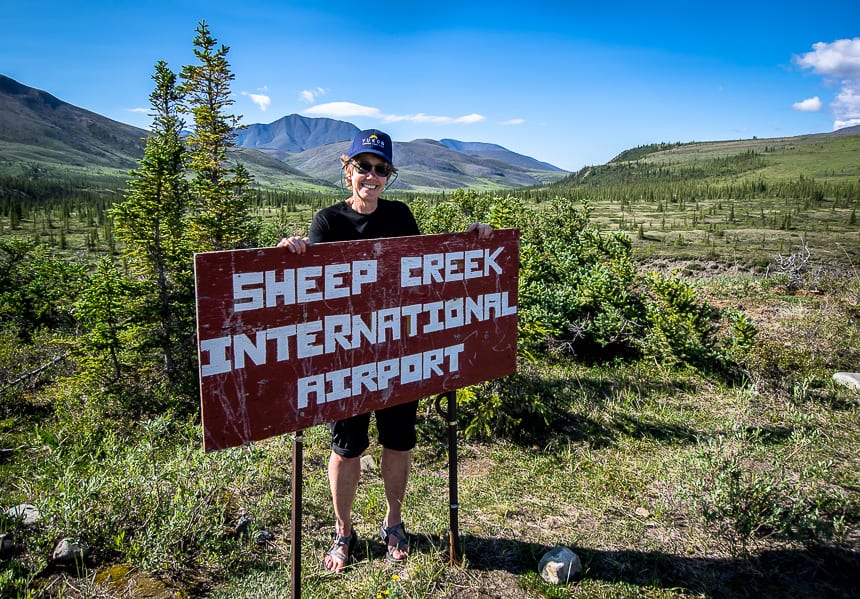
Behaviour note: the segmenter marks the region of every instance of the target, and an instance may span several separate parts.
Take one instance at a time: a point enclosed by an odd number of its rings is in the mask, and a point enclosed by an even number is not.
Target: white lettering
[[[255,342],[252,342],[248,336],[244,334],[233,335],[234,368],[244,368],[246,355],[256,365],[264,365],[266,362],[266,330],[261,331],[257,331],[255,335]]]
[[[445,281],[461,281],[464,277],[464,252],[450,252],[445,254]]]
[[[341,298],[361,294],[362,286],[377,282],[377,262],[373,260],[359,260],[349,263],[345,263],[258,272],[234,273],[232,277],[233,281],[233,311],[243,311],[277,307],[279,303],[289,305]]]
[[[497,261],[505,247],[499,247],[494,250],[488,248],[482,249],[454,252],[426,254],[422,256],[409,256],[401,257],[400,267],[401,287],[411,287],[438,283],[457,282],[476,278],[487,277],[494,273],[498,275],[502,275],[502,270]]]
[[[276,358],[278,362],[286,361],[290,358],[288,338],[296,334],[296,325],[284,325],[286,326],[272,328],[266,331],[267,340],[276,340]]]
[[[296,343],[297,349],[296,354],[299,359],[320,355],[323,353],[324,346],[317,343],[318,334],[322,329],[322,321],[313,321],[306,323],[301,323],[296,326]]]
[[[420,257],[401,257],[401,287],[406,287],[419,286],[421,283],[421,277],[412,275],[413,270],[421,269],[421,261]]]
[[[327,381],[331,384],[331,391],[325,395],[325,402],[336,401],[349,397],[351,390],[347,382],[350,375],[350,369],[347,368],[328,373],[326,376]]]
[[[465,273],[466,280],[480,277],[482,274],[482,268],[479,262],[483,255],[482,250],[470,250],[465,253],[465,263],[464,267]]]
[[[200,347],[201,353],[206,352],[209,357],[209,363],[201,366],[201,376],[208,376],[230,372],[232,369],[232,364],[226,353],[227,349],[231,346],[231,336],[227,336],[200,341]]]
[[[516,315],[518,309],[516,304],[511,305],[509,291],[470,297],[461,297],[440,301],[389,308],[361,315],[342,314],[328,315],[319,320],[258,330],[252,333],[221,337],[200,341],[201,376],[206,377],[244,368],[249,360],[256,365],[265,365],[270,360],[281,362],[349,351],[437,332],[456,329],[492,319]],[[399,376],[410,382],[420,380],[424,368],[421,361],[409,356],[403,358],[396,371],[390,369],[376,375],[390,378]]]
[[[348,297],[351,289],[349,285],[344,286],[345,275],[350,272],[350,264],[335,264],[326,268],[324,277],[325,281],[325,295],[326,299]]]
[[[419,382],[459,371],[459,354],[464,351],[464,343],[435,349],[383,361],[364,364],[299,379],[297,387],[298,392],[297,403],[299,409],[307,408],[312,396],[317,405],[329,402],[339,401],[368,392],[381,391],[390,388],[392,381],[399,377],[401,385]]]
[[[238,273],[233,275],[233,283],[234,311],[241,311],[263,308],[263,290],[257,287],[248,288],[245,286],[256,285],[260,285],[263,280],[262,272],[254,272],[252,273]]]
[[[265,276],[265,294],[267,307],[276,307],[278,303],[277,297],[283,297],[283,305],[291,305],[296,303],[295,288],[295,271],[291,269],[285,269],[281,271],[283,279],[277,280],[277,270],[266,271]]]
[[[354,273],[352,284],[352,295],[359,295],[361,292],[361,286],[377,282],[377,262],[374,260],[368,260],[364,261],[353,261],[352,266]]]
[[[489,253],[490,249],[485,249],[484,254],[484,269],[483,276],[489,276],[491,268],[498,275],[502,275],[502,270],[496,262],[496,260],[503,250],[503,247],[499,247],[491,254]]]
[[[423,333],[430,333],[444,330],[444,324],[442,318],[444,305],[442,301],[424,304],[424,311],[428,313],[430,321],[423,329]]]
[[[319,374],[317,375],[300,378],[297,385],[297,404],[299,409],[307,408],[309,404],[310,396],[313,395],[316,404],[322,404],[325,400],[325,375]]]
[[[323,299],[323,292],[318,287],[317,279],[322,275],[322,266],[311,266],[297,269],[296,274],[296,292],[298,303],[309,303]]]

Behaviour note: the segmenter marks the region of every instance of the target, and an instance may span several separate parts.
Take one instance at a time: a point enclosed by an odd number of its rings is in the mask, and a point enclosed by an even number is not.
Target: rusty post
[[[303,431],[296,431],[294,438],[292,455],[293,467],[292,477],[291,534],[291,599],[301,599],[301,544],[302,536],[301,532],[302,516],[302,481],[303,459]]]
[[[458,516],[459,505],[458,492],[458,468],[457,445],[457,414],[456,389],[438,396],[436,400],[437,412],[446,420],[448,427],[449,486],[449,565],[462,565],[460,546]],[[446,413],[442,412],[440,404],[443,397],[447,400]]]

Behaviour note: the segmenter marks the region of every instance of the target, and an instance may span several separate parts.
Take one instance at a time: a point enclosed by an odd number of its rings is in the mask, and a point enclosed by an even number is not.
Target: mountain
[[[107,118],[64,102],[46,92],[25,86],[10,78],[0,75],[0,158],[7,160],[19,160],[23,158],[39,162],[57,163],[81,167],[108,167],[127,170],[135,167],[143,153],[146,131]]]
[[[411,191],[429,191],[467,187],[479,189],[500,189],[539,185],[562,178],[568,173],[560,169],[550,170],[545,167],[538,169],[525,168],[501,160],[476,156],[450,149],[437,140],[420,139],[406,142],[394,140],[393,157],[399,173],[397,181],[392,185],[392,189]],[[340,171],[339,156],[347,152],[350,142],[344,141],[313,148],[301,152],[280,154],[287,164],[317,178],[339,183]],[[506,151],[519,159],[534,160]]]
[[[513,152],[499,145],[479,142],[466,142],[449,139],[439,141],[420,139],[411,141],[395,141],[393,150],[395,163],[400,173],[392,188],[403,190],[434,190],[464,187],[496,189],[539,185],[560,179],[568,173],[559,168]],[[311,118],[292,114],[267,125],[254,124],[239,132],[237,144],[241,147],[257,149],[284,162],[292,167],[319,179],[340,183],[340,156],[348,151],[350,140],[359,129],[350,123],[326,118]]]
[[[854,126],[842,128],[837,130],[833,132],[834,134],[851,135],[855,135],[860,134],[860,125],[854,125]]]
[[[538,161],[530,157],[515,153],[499,145],[480,142],[466,142],[450,139],[441,139],[440,143],[450,149],[480,158],[485,158],[535,171],[546,170],[556,172],[566,172],[561,169],[548,163]]]
[[[27,86],[0,74],[0,173],[30,173],[34,170],[60,172],[74,170],[89,173],[96,169],[121,177],[137,165],[143,154],[148,131],[115,121],[65,102],[46,92]],[[331,189],[340,186],[340,155],[347,151],[351,139],[359,129],[351,123],[325,118],[312,118],[291,114],[268,124],[252,124],[237,132],[237,147],[232,155],[243,163],[260,186],[312,190]],[[516,153],[494,144],[446,139],[441,141],[419,139],[410,141],[395,141],[394,158],[400,172],[393,189],[431,191],[468,187],[480,189],[500,189],[540,185],[563,178],[567,173],[559,168]]]
[[[320,146],[341,141],[350,141],[359,130],[355,125],[346,122],[325,118],[307,118],[293,113],[269,124],[250,124],[237,133],[237,146],[242,147],[260,149],[272,154],[283,152],[299,152]]]

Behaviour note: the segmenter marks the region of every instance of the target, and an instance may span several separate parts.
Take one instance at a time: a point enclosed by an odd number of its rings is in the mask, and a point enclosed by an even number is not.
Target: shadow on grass
[[[617,550],[603,550],[572,546],[573,551],[580,556],[585,571],[583,579],[637,586],[689,592],[715,598],[745,597],[844,598],[860,596],[860,587],[857,582],[860,571],[860,552],[838,547],[814,547],[803,549],[768,550],[749,558],[686,557],[657,551]],[[464,535],[461,540],[469,570],[481,571],[505,571],[518,576],[536,570],[539,560],[551,547],[534,543]],[[434,539],[426,542],[438,544],[448,540]],[[415,550],[425,549],[420,540]]]

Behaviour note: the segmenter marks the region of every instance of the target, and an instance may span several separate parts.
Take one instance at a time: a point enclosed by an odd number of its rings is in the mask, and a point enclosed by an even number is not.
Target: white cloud
[[[315,101],[315,99],[327,93],[326,88],[318,87],[314,89],[303,90],[300,94],[300,98],[307,103],[311,103]]]
[[[147,115],[151,112],[149,108],[131,108],[125,110],[128,112],[139,114],[143,114]]]
[[[314,106],[305,110],[304,114],[337,118],[361,117],[374,118],[386,123],[409,121],[407,122],[438,124],[472,124],[485,120],[485,116],[475,113],[457,117],[428,115],[423,113],[408,115],[385,114],[377,108],[348,102],[332,102]]]
[[[268,95],[251,93],[246,92],[242,92],[242,95],[248,96],[254,104],[255,104],[261,109],[264,113],[271,104],[271,99]],[[264,87],[263,90],[268,89]]]
[[[383,116],[383,122],[396,122],[405,121],[417,123],[446,124],[471,124],[483,121],[486,118],[482,115],[474,113],[458,117],[440,116],[428,115],[423,113],[419,113],[414,115],[387,115]]]
[[[822,103],[819,97],[815,96],[795,103],[792,105],[792,109],[803,112],[819,112],[822,108]]]
[[[843,87],[832,104],[833,110],[837,118],[834,123],[834,130],[856,125],[860,125],[860,79],[843,81]]]
[[[834,117],[834,130],[860,124],[860,36],[850,39],[841,39],[830,43],[822,42],[814,43],[812,51],[793,58],[795,63],[803,69],[811,69],[814,73],[839,82],[841,89],[830,106]]]
[[[804,54],[795,58],[795,62],[802,68],[812,69],[816,74],[834,77],[851,79],[860,78],[860,36],[852,39],[841,39],[830,43],[820,42],[813,44],[813,51]]]
[[[303,112],[307,114],[337,118],[358,117],[362,117],[381,118],[381,113],[377,108],[364,106],[349,102],[332,102],[330,103],[320,104],[307,109]]]
[[[525,119],[519,118],[515,118],[504,121],[496,123],[501,126],[509,126],[520,125],[525,123]]]

